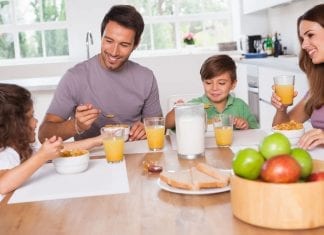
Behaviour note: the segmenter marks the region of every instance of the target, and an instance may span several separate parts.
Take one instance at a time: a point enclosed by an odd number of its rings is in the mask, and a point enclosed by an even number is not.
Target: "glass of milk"
[[[204,104],[194,103],[187,103],[183,104],[175,105],[175,118],[176,130],[177,150],[178,156],[182,158],[189,159],[194,159],[201,156],[204,156],[205,144],[205,139],[206,117],[204,108]]]

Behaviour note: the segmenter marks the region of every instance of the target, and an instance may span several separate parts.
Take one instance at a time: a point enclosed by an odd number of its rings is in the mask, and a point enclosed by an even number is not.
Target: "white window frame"
[[[230,0],[230,10],[221,12],[213,13],[210,12],[206,13],[200,13],[189,15],[178,15],[178,6],[176,7],[175,11],[175,15],[149,16],[143,16],[145,24],[145,27],[152,27],[152,24],[161,23],[171,23],[175,24],[176,34],[176,48],[172,49],[164,49],[142,50],[134,50],[134,56],[137,57],[145,56],[149,55],[153,55],[157,53],[162,54],[169,54],[178,53],[182,51],[192,51],[192,48],[184,48],[181,43],[183,35],[180,35],[179,26],[181,22],[199,21],[203,22],[205,19],[206,21],[211,20],[226,19],[232,21],[232,40],[234,41],[238,38],[240,25],[239,24],[240,4],[240,0]],[[218,50],[217,45],[211,47],[200,47],[194,49],[195,52],[210,50]],[[153,35],[150,36],[151,44],[154,45],[154,40]],[[152,35],[152,30],[150,30],[150,31]],[[177,6],[178,2],[176,2]]]
[[[12,23],[7,24],[3,25],[0,25],[0,32],[5,33],[9,33],[13,35],[14,41],[15,58],[7,59],[0,59],[1,63],[5,63],[12,64],[10,63],[20,64],[25,64],[43,62],[45,58],[49,62],[55,62],[65,60],[69,58],[69,55],[65,56],[51,56],[49,57],[46,55],[45,38],[44,32],[47,30],[56,30],[63,29],[67,30],[69,38],[68,21],[68,15],[66,21],[54,22],[43,22],[45,21],[29,24],[18,24],[16,20],[16,15],[15,4],[17,4],[15,0],[6,0],[10,2],[10,8],[12,16]],[[30,31],[28,30],[35,31],[41,31],[42,35],[42,41],[43,57],[23,58],[21,57],[19,39],[19,32]],[[41,7],[41,11],[43,10]],[[69,0],[64,0],[67,1]],[[67,8],[66,11],[67,13]],[[42,11],[41,14],[42,16]]]

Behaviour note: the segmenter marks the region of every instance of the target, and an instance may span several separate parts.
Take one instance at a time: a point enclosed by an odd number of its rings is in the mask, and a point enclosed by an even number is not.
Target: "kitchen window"
[[[66,17],[65,0],[0,0],[0,60],[13,60],[37,58],[69,56],[68,35]]]
[[[176,50],[188,47],[184,42],[184,38],[191,32],[194,36],[194,46],[197,48],[215,48],[219,42],[227,42],[233,40],[233,17],[232,4],[233,0],[128,0],[127,3],[136,7],[143,16],[145,23],[145,28],[142,39],[137,51],[172,50]]]

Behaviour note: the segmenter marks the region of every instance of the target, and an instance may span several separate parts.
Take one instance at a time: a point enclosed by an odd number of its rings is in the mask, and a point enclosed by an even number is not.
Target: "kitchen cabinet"
[[[235,89],[234,90],[235,97],[241,98],[243,100],[247,103],[248,103],[248,94],[247,89],[248,91],[247,84],[247,65],[245,64],[240,63],[236,63],[237,69],[237,84]]]
[[[269,1],[251,0],[243,0],[243,13],[246,14],[252,13],[257,11],[266,9],[272,7],[282,4],[286,3],[290,3],[292,0],[273,0]]]
[[[294,105],[298,103],[304,96],[308,89],[308,84],[306,76],[304,73],[278,69],[273,68],[269,67],[258,66],[259,91],[259,107],[260,127],[263,129],[271,129],[273,117],[275,113],[275,108],[271,105],[272,85],[274,84],[273,77],[279,75],[295,75],[295,88],[298,92],[298,94],[294,99]],[[288,109],[290,109],[294,106],[292,106]]]

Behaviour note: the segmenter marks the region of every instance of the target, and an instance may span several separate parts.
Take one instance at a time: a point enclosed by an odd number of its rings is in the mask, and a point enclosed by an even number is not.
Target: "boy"
[[[234,129],[251,129],[260,128],[255,117],[251,112],[247,104],[242,99],[234,97],[229,92],[234,89],[237,83],[236,72],[236,66],[232,58],[226,55],[215,55],[207,59],[203,64],[200,71],[202,81],[205,93],[203,96],[193,99],[188,102],[197,103],[203,103],[206,111],[208,120],[212,119],[217,114],[230,114],[234,116]],[[173,129],[175,128],[175,112],[173,108],[166,116],[166,128]]]

